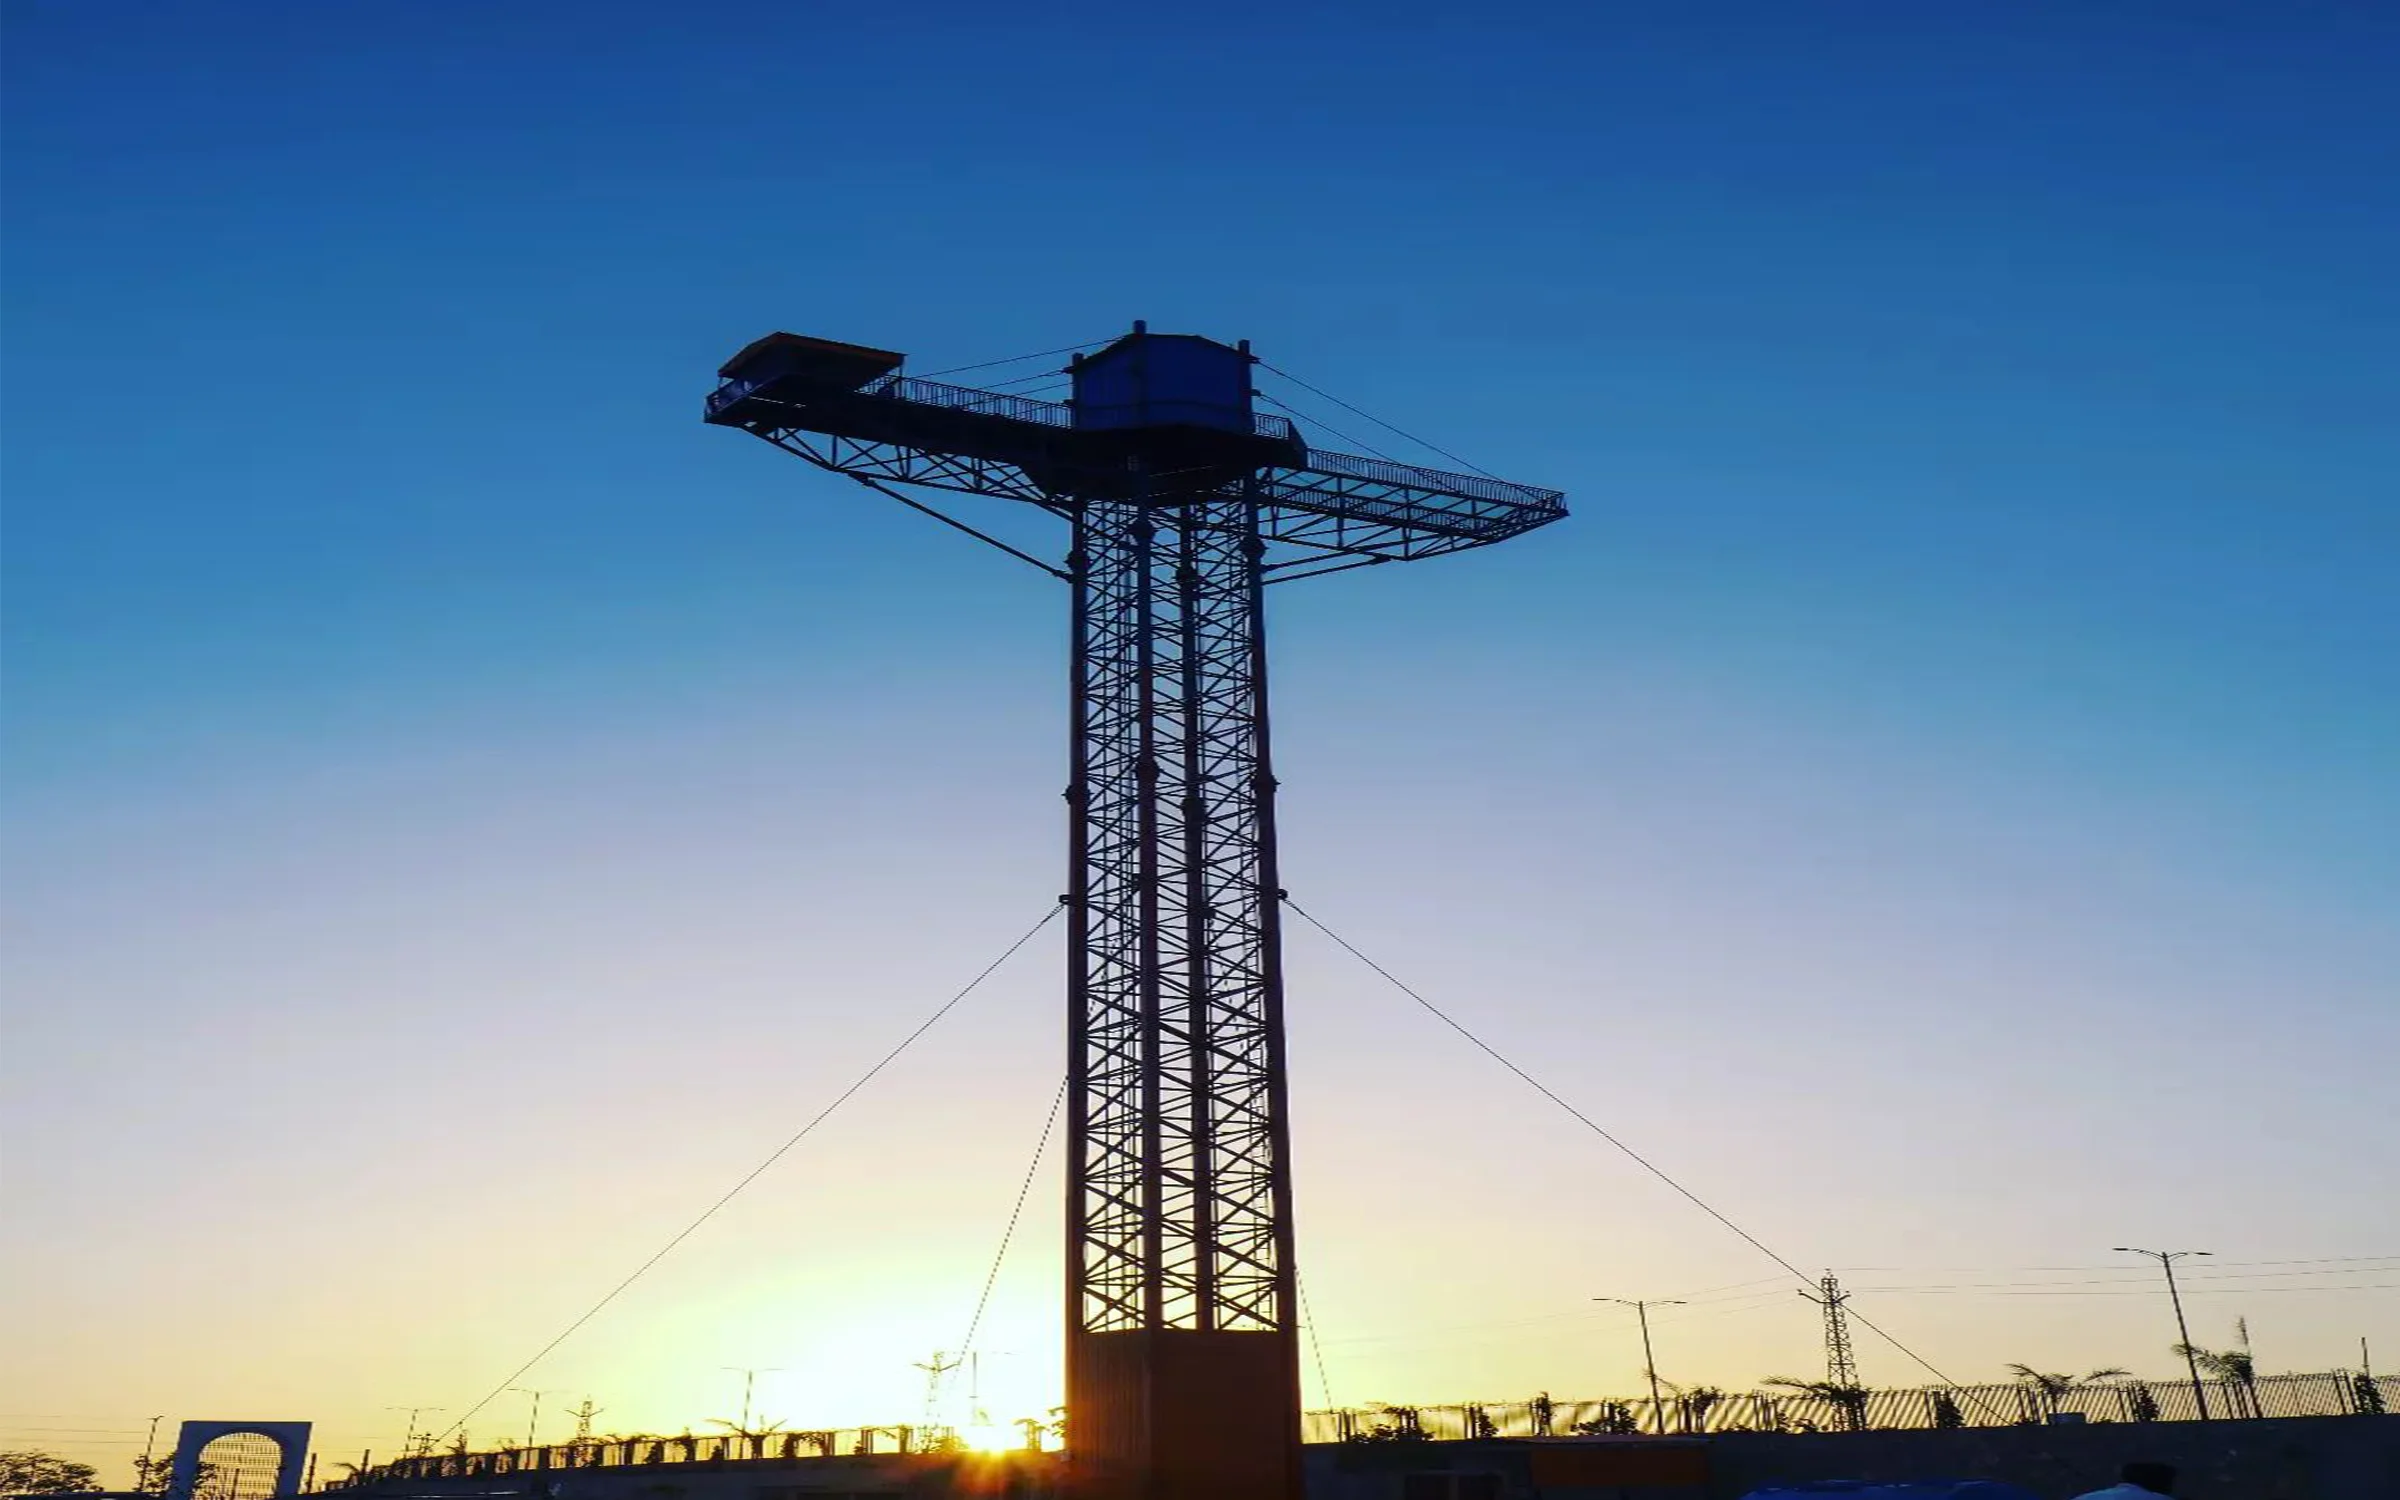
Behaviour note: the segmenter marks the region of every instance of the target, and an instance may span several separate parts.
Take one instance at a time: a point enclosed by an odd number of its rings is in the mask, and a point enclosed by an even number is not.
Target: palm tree
[[[761,1414],[747,1426],[737,1421],[721,1417],[708,1419],[711,1423],[727,1428],[727,1440],[739,1440],[743,1457],[765,1457],[765,1440],[783,1431],[785,1424],[779,1419],[768,1418]]]
[[[1708,1412],[1725,1399],[1726,1392],[1714,1385],[1702,1384],[1687,1387],[1662,1379],[1661,1383],[1676,1395],[1682,1430],[1693,1433],[1705,1432]]]
[[[1600,1415],[1596,1418],[1575,1423],[1572,1430],[1579,1435],[1634,1435],[1642,1429],[1629,1403],[1621,1401],[1611,1401],[1603,1404]]]
[[[1839,1411],[1848,1430],[1859,1431],[1866,1427],[1866,1407],[1871,1392],[1864,1386],[1842,1384],[1828,1380],[1809,1381],[1787,1376],[1777,1376],[1766,1379],[1762,1384],[1783,1389],[1831,1404]]]
[[[2248,1350],[2211,1351],[2191,1344],[2178,1344],[2173,1347],[2174,1354],[2188,1359],[2212,1377],[2233,1387],[2239,1400],[2251,1416],[2261,1415],[2257,1392],[2255,1362]]]
[[[1370,1402],[1378,1414],[1388,1420],[1377,1422],[1367,1431],[1353,1434],[1348,1440],[1353,1443],[1410,1443],[1427,1441],[1431,1436],[1423,1429],[1420,1410],[1414,1407],[1382,1402]]]
[[[2045,1415],[2056,1415],[2063,1398],[2078,1388],[2129,1377],[2130,1371],[2120,1368],[2097,1369],[2079,1377],[2063,1373],[2045,1373],[2021,1362],[2006,1366],[2019,1382],[2033,1388],[2041,1402]]]

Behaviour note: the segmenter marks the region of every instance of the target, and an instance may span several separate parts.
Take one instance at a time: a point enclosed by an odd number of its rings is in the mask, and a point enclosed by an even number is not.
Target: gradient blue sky
[[[1570,491],[1574,521],[1490,554],[1309,584],[1276,599],[1288,881],[1303,901],[1803,1264],[1852,1267],[1867,1306],[1951,1373],[2168,1361],[2156,1299],[1973,1290],[2107,1264],[2116,1243],[2195,1243],[2258,1273],[2194,1299],[2206,1343],[2248,1314],[2266,1367],[2330,1368],[2372,1333],[2400,1356],[2400,1014],[2399,255],[2398,14],[2374,4],[1004,7],[16,3],[7,10],[6,624],[12,965],[0,1435],[119,1458],[148,1413],[314,1416],[330,1450],[396,1447],[400,1404],[464,1408],[1036,916],[1058,887],[1062,602],[1049,582],[696,417],[717,361],[774,326],[887,345],[932,368],[1103,337],[1135,318],[1223,337],[1493,469]],[[1291,944],[1305,1267],[1336,1401],[1627,1391],[1640,1354],[1594,1297],[1730,1289],[1773,1270],[1303,932]],[[924,1351],[954,1343],[1060,1067],[1050,940],[532,1380],[610,1406],[602,1426],[673,1428],[732,1410],[727,1364],[770,1364],[769,1409],[807,1423],[911,1418]],[[1773,1285],[1660,1323],[1666,1373],[1733,1384],[1814,1363],[1814,1318]],[[1034,1410],[1054,1387],[1056,1224],[1047,1180],[986,1338],[996,1406]],[[1914,1374],[1870,1344],[1868,1379]]]

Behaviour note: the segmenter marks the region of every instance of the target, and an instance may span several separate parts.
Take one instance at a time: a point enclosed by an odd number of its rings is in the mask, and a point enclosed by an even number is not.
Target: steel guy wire
[[[1062,902],[1053,904],[1044,915],[849,1086],[617,1284],[433,1439],[438,1443],[461,1430],[467,1422],[591,1320],[706,1223],[886,1069],[1048,925],[1065,906]]]
[[[1318,1376],[1321,1397],[1328,1407],[1336,1406],[1331,1390],[1319,1336],[1319,1331],[1305,1293],[1305,1287],[1295,1267],[1294,1286],[1300,1305],[1301,1321],[1308,1334]]]
[[[1351,434],[1268,393],[1259,392],[1260,398],[1281,409],[1296,420],[1319,427],[1348,443],[1388,462],[1399,463],[1403,461]]]
[[[1013,364],[1035,359],[1076,353],[1111,343],[1114,339],[1098,339],[1055,349],[946,368],[925,373],[914,378],[931,379],[946,375]]]
[[[961,1359],[971,1353],[1004,1261],[1054,1130],[1071,1081],[1063,1077],[1055,1092],[1036,1149],[1021,1182],[995,1255],[984,1282],[968,1327],[958,1346]]]
[[[1808,1286],[1817,1284],[1806,1273],[1586,1115],[1311,914],[1287,895],[1283,904],[1441,1022],[1717,1222]],[[1948,1387],[1982,1406],[1981,1399],[1863,1314],[1852,1308],[1848,1316]]]
[[[1310,384],[1296,376],[1262,360],[1262,367],[1304,389],[1435,453],[1487,478],[1498,479],[1496,475],[1433,443],[1409,432]]]

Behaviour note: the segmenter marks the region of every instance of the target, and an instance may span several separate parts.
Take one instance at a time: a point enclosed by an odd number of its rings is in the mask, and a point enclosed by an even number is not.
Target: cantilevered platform
[[[1263,507],[1261,531],[1268,540],[1370,560],[1424,557],[1499,542],[1565,517],[1560,491],[1308,447],[1288,418],[1245,410],[1216,421],[1186,411],[1138,426],[1138,445],[1123,422],[1098,423],[1074,405],[908,377],[898,353],[777,333],[754,342],[721,368],[722,384],[707,398],[706,421],[747,431],[826,468],[874,480],[1013,499],[1065,513],[1071,496],[1187,503],[1199,495],[1251,493]]]

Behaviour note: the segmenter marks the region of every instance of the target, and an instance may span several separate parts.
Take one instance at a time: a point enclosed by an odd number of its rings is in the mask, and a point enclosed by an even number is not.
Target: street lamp
[[[736,1431],[746,1441],[751,1438],[750,1424],[753,1407],[752,1402],[755,1378],[758,1373],[769,1373],[780,1372],[783,1367],[720,1367],[724,1372],[741,1373],[745,1376],[740,1424]]]
[[[426,1407],[394,1407],[385,1408],[391,1411],[406,1411],[409,1417],[407,1434],[404,1440],[404,1456],[419,1456],[417,1427],[420,1414],[439,1414],[447,1409]],[[433,1432],[428,1428],[425,1438],[426,1451],[430,1453],[430,1446],[433,1439]]]
[[[1663,1436],[1666,1432],[1666,1422],[1653,1353],[1647,1315],[1647,1306],[1686,1305],[1679,1299],[1645,1300],[1613,1298],[1593,1298],[1593,1301],[1632,1306],[1636,1309],[1643,1341],[1646,1371],[1653,1403],[1653,1410],[1659,1434]]]
[[[2132,1247],[2114,1247],[2117,1252],[2142,1254],[2158,1261],[2162,1268],[2178,1325],[2181,1349],[2184,1353],[2199,1420],[2209,1420],[2209,1412],[2174,1275],[2173,1260],[2187,1256],[2208,1257],[2212,1252],[2191,1250],[2164,1251]]]
[[[531,1398],[531,1407],[526,1448],[531,1451],[536,1445],[539,1413],[542,1397],[546,1394],[555,1394],[559,1392],[525,1388],[509,1387],[511,1393],[526,1394]]]

